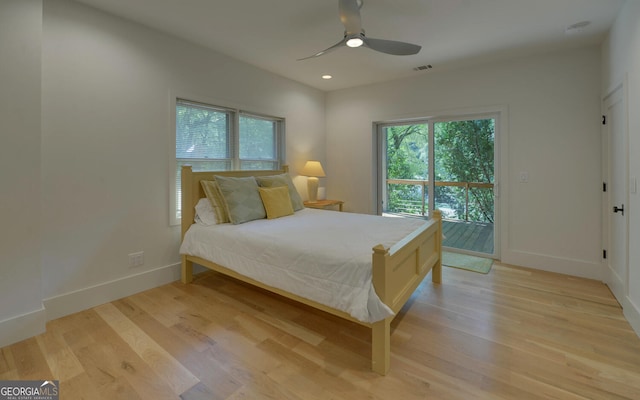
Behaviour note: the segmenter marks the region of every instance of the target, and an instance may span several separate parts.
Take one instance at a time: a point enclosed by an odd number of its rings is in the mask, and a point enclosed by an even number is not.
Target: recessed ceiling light
[[[332,75],[326,74],[324,75],[322,75],[322,79],[323,79],[327,80],[332,79]]]
[[[589,21],[582,21],[577,23],[576,23],[569,26],[565,29],[565,34],[574,34],[582,32],[585,28],[591,24],[591,22]]]

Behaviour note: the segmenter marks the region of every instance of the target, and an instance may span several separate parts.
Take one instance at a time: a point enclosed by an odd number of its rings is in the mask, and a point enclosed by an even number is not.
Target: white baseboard
[[[625,286],[624,282],[620,276],[608,265],[604,265],[604,277],[603,281],[605,282],[616,299],[620,304],[624,306],[628,299],[625,293]]]
[[[172,282],[180,278],[180,263],[167,266],[143,272],[60,295],[45,299],[41,308],[28,313],[0,321],[0,347],[4,347],[45,332],[47,321],[74,313],[146,290]]]
[[[42,305],[40,308],[28,313],[0,321],[0,347],[4,347],[44,332],[46,327],[46,314],[45,309]]]
[[[502,252],[501,261],[508,264],[574,276],[603,281],[604,275],[604,265],[600,262],[594,262],[583,260],[557,257],[521,251],[508,250]]]
[[[60,295],[43,300],[46,311],[46,320],[48,321],[81,311],[153,288],[175,281],[180,279],[180,264],[177,263],[132,275]]]
[[[627,296],[623,305],[623,313],[625,317],[637,335],[640,338],[640,307],[634,304],[628,296]]]

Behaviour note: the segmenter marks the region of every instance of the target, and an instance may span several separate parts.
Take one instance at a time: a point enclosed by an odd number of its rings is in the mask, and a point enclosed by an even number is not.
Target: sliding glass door
[[[495,161],[496,115],[450,118],[443,118],[378,124],[378,135],[380,150],[380,169],[379,212],[408,217],[426,218],[435,207],[443,214],[444,247],[466,253],[495,256]]]

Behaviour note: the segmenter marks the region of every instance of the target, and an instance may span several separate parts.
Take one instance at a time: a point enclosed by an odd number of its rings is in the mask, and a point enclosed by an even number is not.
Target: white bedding
[[[394,314],[378,297],[372,285],[372,247],[378,244],[390,247],[419,228],[433,222],[418,219],[383,217],[370,215],[327,211],[312,209],[303,209],[290,216],[271,220],[262,219],[238,225],[224,224],[209,226],[194,224],[188,230],[180,249],[181,254],[197,256],[233,270],[255,280],[348,313],[353,317],[364,322],[375,322]]]

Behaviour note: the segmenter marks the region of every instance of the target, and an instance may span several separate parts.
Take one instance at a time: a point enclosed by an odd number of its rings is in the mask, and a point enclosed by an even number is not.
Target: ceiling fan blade
[[[370,38],[364,37],[363,40],[364,41],[363,45],[373,50],[393,55],[410,55],[417,54],[421,50],[421,46],[404,42]]]
[[[341,41],[332,46],[313,55],[303,58],[296,60],[298,61],[305,60],[321,56],[336,49],[345,45],[346,43],[347,38],[343,38]]]
[[[339,11],[340,19],[345,28],[345,35],[354,34],[359,34],[362,30],[360,12],[360,8],[362,5],[362,1],[354,0],[339,0]]]

